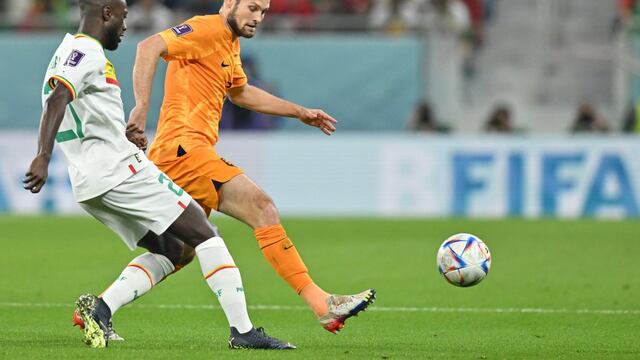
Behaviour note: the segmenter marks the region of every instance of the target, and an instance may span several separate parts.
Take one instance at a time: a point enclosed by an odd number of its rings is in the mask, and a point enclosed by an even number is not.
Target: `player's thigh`
[[[219,211],[242,221],[255,228],[272,225],[279,223],[279,218],[274,204],[271,198],[253,181],[247,176],[243,174],[230,180],[221,187],[220,195]]]
[[[111,211],[127,217],[158,235],[163,234],[169,227],[185,210],[191,204],[191,198],[188,193],[175,184],[169,177],[164,174],[153,164],[149,165],[100,197],[101,202]]]
[[[184,155],[166,162],[159,163],[158,167],[170,177],[183,189],[189,193],[202,207],[208,215],[212,209],[218,209],[219,205],[219,191],[222,185],[244,172],[239,168],[220,157],[213,148],[196,148],[190,149]]]
[[[146,227],[133,219],[123,214],[113,211],[103,203],[101,198],[99,197],[83,202],[79,204],[85,211],[101,222],[119,236],[131,250],[136,249],[138,241],[146,235],[149,231]]]
[[[168,233],[180,239],[188,245],[194,248],[203,242],[219,235],[215,226],[208,221],[208,219],[203,210],[196,202],[191,202],[182,214],[171,224],[166,233]]]

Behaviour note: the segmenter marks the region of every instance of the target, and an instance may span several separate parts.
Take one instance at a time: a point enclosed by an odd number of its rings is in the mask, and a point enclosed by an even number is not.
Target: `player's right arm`
[[[51,76],[45,81],[52,90],[46,99],[44,103],[40,124],[38,140],[38,151],[27,172],[23,181],[24,188],[34,193],[39,192],[45,184],[48,174],[48,166],[52,153],[56,136],[65,115],[67,105],[83,94],[85,89],[99,76],[103,77],[106,64],[106,59],[102,48],[96,41],[85,37],[78,37],[68,44],[72,46],[68,53],[68,57],[62,57],[65,61],[59,63],[48,76]]]
[[[23,181],[25,189],[37,194],[44,185],[48,176],[48,166],[53,149],[56,134],[64,117],[66,107],[73,99],[73,94],[65,85],[58,83],[53,90],[45,102],[40,124],[38,140],[38,151],[36,156],[31,163]]]
[[[160,35],[156,34],[149,37],[138,44],[135,62],[133,72],[133,89],[136,104],[130,114],[126,132],[128,139],[141,149],[147,149],[148,141],[144,133],[151,95],[153,80],[157,66],[158,61],[161,56],[166,56],[168,49],[166,44]]]
[[[216,36],[207,17],[197,16],[180,25],[165,30],[149,37],[138,44],[133,73],[133,85],[136,104],[130,114],[127,129],[127,138],[142,149],[146,148],[147,142],[144,132],[151,96],[153,80],[159,58],[163,57],[166,61],[181,60],[194,60],[211,54],[214,50],[211,44],[211,38]]]

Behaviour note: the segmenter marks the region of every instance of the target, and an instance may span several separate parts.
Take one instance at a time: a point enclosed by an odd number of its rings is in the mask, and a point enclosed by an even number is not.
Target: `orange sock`
[[[265,258],[279,275],[299,294],[302,289],[313,282],[305,265],[295,247],[287,235],[282,225],[278,224],[270,226],[256,229],[254,233],[263,254]]]

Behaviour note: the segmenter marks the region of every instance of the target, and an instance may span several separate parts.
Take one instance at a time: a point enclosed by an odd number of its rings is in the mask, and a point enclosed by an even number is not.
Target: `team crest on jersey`
[[[55,55],[52,59],[49,66],[49,69],[55,69],[60,61],[59,56]]]
[[[182,36],[190,33],[194,31],[193,30],[191,26],[187,24],[182,24],[171,28],[172,30],[176,35],[177,36]]]
[[[78,65],[85,56],[85,54],[78,50],[73,49],[69,56],[65,62],[64,65],[74,67]]]
[[[108,60],[107,61],[105,68],[105,74],[106,82],[114,85],[119,86],[119,83],[117,79],[115,69],[112,63]]]

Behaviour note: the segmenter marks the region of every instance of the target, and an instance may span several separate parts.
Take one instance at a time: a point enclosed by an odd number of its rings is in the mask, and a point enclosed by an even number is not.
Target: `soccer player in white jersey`
[[[229,345],[234,348],[292,349],[293,345],[266,335],[263,330],[254,328],[248,316],[240,273],[217,230],[207,219],[201,207],[152,164],[141,151],[126,139],[123,105],[114,67],[105,56],[104,50],[115,50],[126,30],[125,20],[127,8],[125,0],[79,0],[82,17],[77,35],[67,34],[53,56],[46,74],[42,95],[43,109],[38,140],[38,152],[25,175],[24,188],[38,194],[47,180],[48,166],[55,141],[59,144],[69,163],[69,174],[76,199],[83,209],[117,233],[131,250],[140,245],[150,251],[133,259],[118,279],[99,297],[89,294],[81,296],[76,303],[84,328],[84,342],[92,347],[106,347],[109,340],[111,317],[119,308],[147,291],[171,273],[182,254],[182,246],[176,238],[194,248],[207,283],[218,298],[231,327]]]

